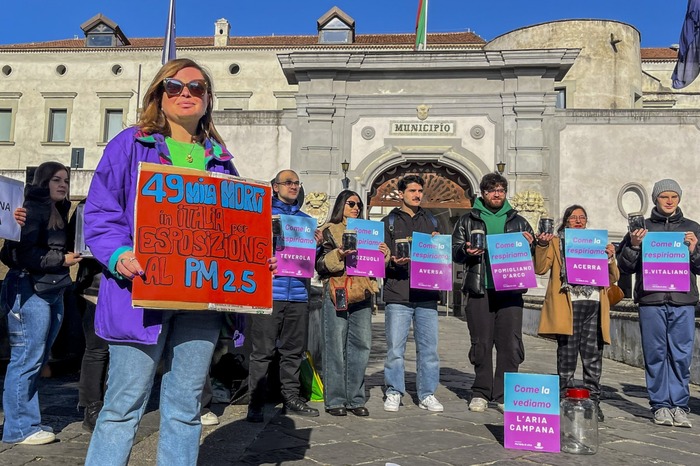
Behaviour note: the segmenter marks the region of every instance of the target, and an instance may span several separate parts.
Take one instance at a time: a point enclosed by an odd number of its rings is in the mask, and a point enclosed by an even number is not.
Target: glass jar
[[[573,454],[596,454],[598,447],[598,435],[597,406],[589,397],[588,389],[571,388],[566,390],[565,398],[560,402],[561,412],[560,424],[561,434],[561,451]]]

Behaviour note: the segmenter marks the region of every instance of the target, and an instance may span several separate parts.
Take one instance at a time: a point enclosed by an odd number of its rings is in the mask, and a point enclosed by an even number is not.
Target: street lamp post
[[[344,178],[342,179],[342,183],[343,189],[349,189],[349,184],[350,180],[347,177],[347,172],[349,169],[349,161],[348,163],[346,159],[341,163],[341,167],[344,174]]]

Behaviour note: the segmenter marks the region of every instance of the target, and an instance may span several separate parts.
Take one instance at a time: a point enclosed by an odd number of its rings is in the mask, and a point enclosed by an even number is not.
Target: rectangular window
[[[0,109],[0,142],[11,142],[10,135],[11,137],[12,115],[12,109]]]
[[[111,109],[106,111],[104,123],[105,123],[104,131],[103,136],[103,142],[108,142],[115,136],[123,129],[122,125],[123,109]]]
[[[49,119],[48,142],[66,142],[67,114],[67,109],[51,109],[49,115]]]
[[[565,109],[566,107],[566,88],[557,88],[556,87],[555,92],[557,92],[557,96],[555,106],[558,109]]]

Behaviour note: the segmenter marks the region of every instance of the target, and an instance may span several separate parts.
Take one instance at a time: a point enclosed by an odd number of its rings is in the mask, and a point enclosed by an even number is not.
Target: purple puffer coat
[[[172,165],[165,139],[161,134],[144,134],[135,126],[121,132],[109,142],[97,167],[90,187],[85,207],[85,241],[97,260],[106,267],[100,286],[95,321],[95,332],[107,341],[155,344],[161,331],[161,312],[131,306],[131,282],[117,276],[115,269],[118,256],[125,251],[133,249],[134,211],[139,162]],[[206,171],[238,175],[232,161],[232,155],[222,146],[210,139],[204,142]]]

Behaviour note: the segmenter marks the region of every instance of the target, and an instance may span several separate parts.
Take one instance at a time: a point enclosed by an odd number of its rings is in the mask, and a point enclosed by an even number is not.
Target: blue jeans
[[[41,368],[48,360],[51,347],[59,331],[63,316],[63,289],[48,297],[41,298],[34,293],[21,305],[21,293],[17,294],[12,308],[7,317],[11,356],[4,382],[3,405],[5,419],[2,440],[8,443],[17,443],[42,430],[40,426],[41,418],[38,393],[39,376]],[[25,277],[20,286],[29,286],[29,277]]]
[[[387,345],[387,354],[384,369],[386,394],[405,394],[404,355],[407,341],[412,321],[416,348],[416,364],[417,370],[416,379],[417,393],[419,400],[423,400],[426,396],[433,395],[439,383],[438,327],[437,302],[429,302],[413,303],[409,305],[399,304],[387,304],[385,315],[385,326]]]
[[[694,306],[677,306],[666,304],[655,306],[640,306],[639,319],[645,366],[646,383],[652,409],[680,407],[688,411],[690,372],[695,334],[694,313]]]
[[[371,304],[370,300],[350,305],[348,311],[336,311],[328,295],[328,286],[327,284],[324,295],[322,316],[323,346],[323,366],[324,402],[326,409],[343,407],[356,408],[364,406],[366,401],[365,392],[365,373],[368,363],[370,354],[372,333],[371,318]]]
[[[159,440],[157,452],[157,464],[170,466],[183,465],[193,465],[197,463],[201,430],[200,415],[201,395],[208,372],[214,349],[223,321],[223,315],[215,312],[199,311],[163,311],[162,331],[155,345],[109,342],[110,354],[107,391],[89,447],[85,464],[89,466],[127,465],[136,432],[146,406],[160,359],[164,358],[164,372],[161,383]]]

